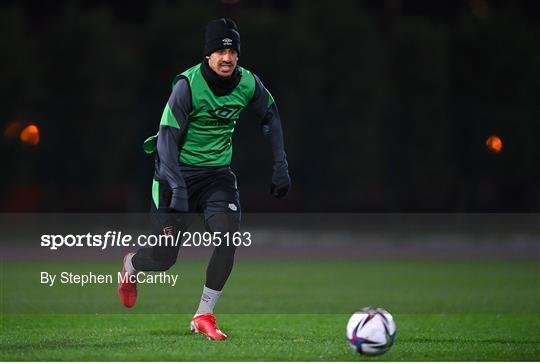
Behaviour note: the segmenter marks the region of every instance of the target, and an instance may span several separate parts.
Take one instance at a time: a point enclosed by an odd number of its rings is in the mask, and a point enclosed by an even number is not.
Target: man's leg
[[[236,247],[233,244],[227,245],[224,238],[222,238],[222,245],[215,247],[207,267],[206,274],[206,281],[201,300],[198,308],[196,314],[213,313],[213,309],[229,276],[233,268]],[[232,234],[239,230],[239,217],[237,214],[223,213],[212,214],[207,220],[206,223],[207,230],[212,233],[216,232],[220,232],[222,237],[227,232],[231,237],[228,242],[232,242]]]
[[[213,311],[225,284],[232,271],[236,247],[232,243],[232,233],[239,231],[240,217],[241,213],[238,193],[234,175],[230,170],[218,176],[209,191],[205,196],[203,209],[204,209],[206,229],[211,233],[218,232],[222,235],[229,233],[229,246],[223,236],[222,245],[215,247],[206,271],[206,280],[199,306],[191,324],[192,330],[202,332],[210,339],[224,340],[228,337],[220,331],[215,322]]]
[[[144,248],[140,248],[136,253],[129,253],[124,257],[123,266],[121,274],[123,280],[119,282],[118,291],[120,301],[128,308],[134,306],[138,295],[137,291],[136,276],[139,271],[167,271],[176,261],[180,245],[180,242],[177,246],[171,245],[167,245]],[[162,207],[170,204],[171,192],[167,185],[161,183],[155,188],[156,198],[152,200],[150,213],[152,225],[152,233],[155,235],[163,235],[172,234],[174,239],[179,230],[183,231],[183,227],[188,223],[180,223],[179,218],[175,215],[168,212],[167,208]]]

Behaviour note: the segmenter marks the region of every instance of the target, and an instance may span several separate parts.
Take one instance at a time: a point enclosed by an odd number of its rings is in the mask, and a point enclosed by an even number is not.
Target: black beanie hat
[[[214,52],[214,51],[226,48],[230,48],[236,50],[240,55],[240,35],[237,27],[234,21],[226,18],[220,18],[222,19],[213,20],[208,23],[206,27],[205,38],[204,55],[208,55]]]

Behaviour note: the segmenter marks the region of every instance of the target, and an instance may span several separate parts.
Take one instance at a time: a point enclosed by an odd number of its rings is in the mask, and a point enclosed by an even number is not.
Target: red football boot
[[[134,307],[137,299],[137,283],[134,278],[135,276],[128,273],[125,269],[125,260],[130,254],[128,253],[124,258],[121,273],[122,280],[118,281],[118,293],[121,303],[128,308]],[[135,282],[130,282],[131,278],[135,280]]]
[[[209,340],[226,340],[227,336],[220,330],[216,323],[216,319],[213,314],[209,313],[196,316],[192,319],[190,326],[192,332],[204,334]]]

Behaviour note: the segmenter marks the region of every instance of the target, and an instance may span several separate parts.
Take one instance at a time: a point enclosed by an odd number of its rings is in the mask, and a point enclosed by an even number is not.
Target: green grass
[[[463,314],[441,315],[431,314],[425,315],[411,314],[397,315],[398,331],[395,346],[385,355],[378,357],[362,357],[351,350],[344,340],[344,328],[348,315],[252,314],[221,314],[221,326],[232,338],[227,342],[210,342],[201,336],[195,336],[188,331],[187,327],[191,315],[148,314],[140,315],[86,315],[8,315],[3,317],[2,349],[1,360],[145,360],[150,361],[187,360],[191,361],[220,360],[274,360],[287,361],[334,360],[347,361],[364,359],[375,360],[538,360],[540,352],[540,341],[538,335],[538,319],[530,315],[471,315]]]
[[[540,268],[536,262],[408,262],[403,261],[367,262],[245,262],[240,259],[216,311],[221,327],[231,338],[226,342],[210,342],[189,332],[187,327],[201,292],[205,263],[196,262],[180,263],[170,272],[181,274],[176,287],[156,285],[141,286],[139,304],[129,311],[120,306],[113,285],[79,287],[64,285],[48,288],[39,284],[39,271],[88,271],[114,273],[118,263],[79,263],[64,264],[2,263],[1,360],[165,360],[224,361],[237,360],[329,361],[372,360],[456,360],[540,360]],[[359,356],[349,348],[344,337],[345,324],[351,312],[368,305],[386,307],[394,316],[398,326],[396,343],[388,353],[378,357]]]

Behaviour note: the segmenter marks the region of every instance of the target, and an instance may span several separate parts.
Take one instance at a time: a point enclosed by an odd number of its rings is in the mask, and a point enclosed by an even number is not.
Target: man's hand
[[[270,192],[274,197],[279,198],[283,198],[288,192],[290,188],[291,184],[291,180],[288,171],[288,166],[286,160],[285,162],[274,166],[274,171],[272,177],[272,182]]]
[[[188,202],[187,191],[183,188],[174,188],[176,189],[172,189],[172,195],[170,204],[169,208],[171,212],[187,212],[188,210]]]

